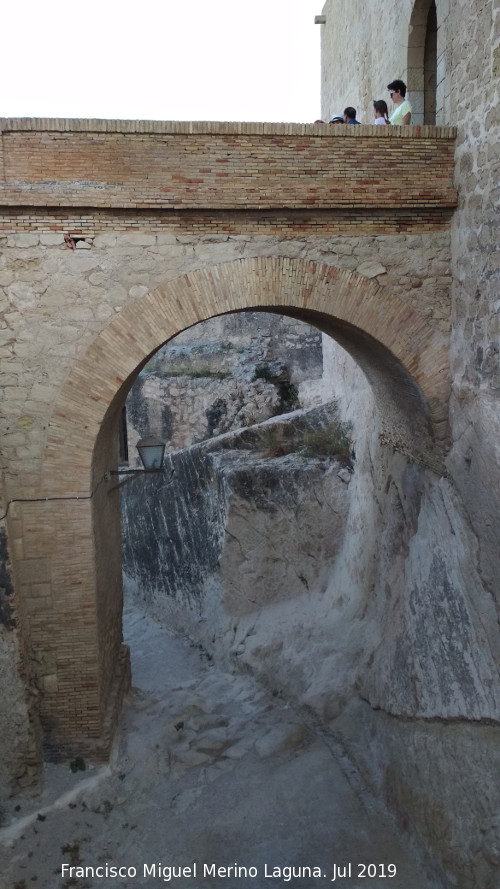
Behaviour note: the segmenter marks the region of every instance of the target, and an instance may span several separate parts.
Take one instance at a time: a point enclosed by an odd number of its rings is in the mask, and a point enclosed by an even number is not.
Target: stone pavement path
[[[0,833],[0,889],[149,889],[166,884],[181,889],[252,889],[287,886],[306,889],[342,886],[351,889],[439,889],[412,859],[392,825],[346,775],[328,745],[288,705],[265,690],[249,676],[228,674],[211,665],[201,652],[134,609],[125,610],[126,638],[132,650],[133,690],[125,710],[122,731],[110,765],[73,774],[66,765],[46,765],[43,794],[33,799],[15,800]],[[100,876],[85,868],[107,868],[109,876]],[[116,877],[108,868],[122,869]]]

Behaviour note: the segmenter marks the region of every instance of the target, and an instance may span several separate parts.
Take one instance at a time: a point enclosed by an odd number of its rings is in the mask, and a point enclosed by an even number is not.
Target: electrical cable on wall
[[[10,507],[13,503],[32,503],[45,502],[68,501],[91,500],[107,476],[103,476],[89,495],[61,496],[55,497],[33,498],[14,498],[7,503],[6,512],[0,517],[0,521],[3,521],[8,515]]]

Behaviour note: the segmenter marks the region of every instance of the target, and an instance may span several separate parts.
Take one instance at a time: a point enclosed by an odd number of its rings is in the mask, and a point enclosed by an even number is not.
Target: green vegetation
[[[213,378],[220,379],[227,378],[232,375],[228,372],[213,370],[208,367],[202,367],[195,369],[191,369],[188,365],[180,368],[171,370],[163,369],[159,372],[156,372],[156,376],[162,379],[166,379],[184,377],[195,378]]]
[[[227,372],[211,370],[211,369],[207,367],[205,368],[200,368],[185,374],[193,378],[203,378],[207,377],[220,379],[229,377],[231,375]]]
[[[283,423],[279,423],[264,430],[262,434],[261,443],[264,458],[274,458],[284,456],[291,453],[296,453],[305,458],[323,458],[339,460],[351,467],[354,457],[350,435],[352,427],[351,423],[339,421],[333,422],[322,428],[304,432],[299,441],[297,435]]]
[[[254,372],[254,379],[257,380],[261,379],[267,382],[272,382],[275,378],[272,373],[271,370],[267,364],[263,364],[261,365],[257,365]]]
[[[79,771],[85,771],[86,767],[85,760],[79,756],[70,762],[69,766],[72,772],[75,773]]]
[[[280,400],[276,409],[276,415],[293,411],[294,410],[300,408],[300,403],[297,386],[289,381],[279,382],[277,387]]]
[[[352,444],[350,436],[352,428],[352,424],[347,422],[339,421],[330,423],[329,425],[321,429],[308,431],[304,434],[302,455],[309,458],[316,457],[326,457],[332,459],[339,459],[348,462],[350,466],[352,462]]]

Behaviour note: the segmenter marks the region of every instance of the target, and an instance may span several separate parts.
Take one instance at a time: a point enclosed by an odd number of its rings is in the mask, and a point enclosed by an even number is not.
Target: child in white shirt
[[[388,113],[388,108],[385,100],[373,100],[374,116],[374,125],[389,125],[390,123]]]

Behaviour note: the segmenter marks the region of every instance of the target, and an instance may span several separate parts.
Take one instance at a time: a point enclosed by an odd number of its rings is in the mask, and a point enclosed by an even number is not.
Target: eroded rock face
[[[6,534],[4,529],[0,527],[0,623],[8,629],[12,629],[14,625],[14,618],[12,608],[12,598],[13,588],[8,565],[8,554]]]
[[[341,548],[347,507],[347,487],[338,477],[338,464],[327,465],[320,459],[306,461],[294,455],[261,461],[260,465],[249,459],[233,463],[229,454],[219,465],[229,472],[228,482],[231,491],[225,544],[219,560],[220,581],[225,592],[224,601],[228,612],[236,618],[308,592],[324,591],[331,562]]]
[[[500,730],[498,726],[467,721],[431,721],[398,719],[371,708],[365,701],[352,699],[341,715],[330,724],[330,728],[349,750],[364,774],[376,788],[396,817],[399,825],[417,844],[423,841],[435,862],[441,865],[442,885],[466,889],[497,889],[500,863],[500,789],[498,779],[500,767]]]
[[[302,458],[256,459],[249,448],[263,433],[259,426],[243,431],[237,448],[231,435],[210,444],[201,462],[202,445],[184,451],[187,478],[192,453],[204,468],[204,488],[197,470],[190,506],[184,516],[191,535],[198,520],[206,521],[212,541],[210,568],[193,597],[182,584],[204,551],[192,544],[184,574],[179,562],[174,598],[143,589],[149,606],[164,618],[186,628],[213,656],[258,674],[272,689],[313,712],[337,734],[369,783],[376,788],[415,844],[423,843],[442,872],[442,885],[496,889],[498,842],[497,746],[500,729],[500,642],[495,601],[484,582],[484,561],[453,478],[440,477],[382,444],[373,398],[359,371],[347,360],[329,364],[331,376],[343,390],[342,413],[353,420],[354,471],[326,462],[296,463]]]
[[[182,332],[156,353],[143,370],[129,392],[126,409],[129,460],[134,460],[136,440],[152,430],[167,443],[167,451],[179,450],[202,440],[257,423],[300,406],[308,408],[323,401],[319,394],[322,387],[322,345],[319,331],[304,323],[275,313],[242,312],[219,316],[200,323]]]
[[[403,716],[500,720],[500,687],[498,671],[500,643],[493,599],[486,597],[474,556],[474,548],[466,518],[450,483],[426,478],[421,495],[417,525],[407,545],[407,555],[400,574],[392,578],[386,589],[386,597],[377,597],[371,606],[379,611],[379,621],[383,629],[380,643],[375,654],[370,675],[362,685],[372,705]],[[392,516],[403,515],[403,508],[395,500]],[[388,534],[381,533],[382,547]]]
[[[479,442],[484,425],[473,428],[467,422],[448,462],[457,471],[445,478],[410,463],[378,442],[379,429],[370,391],[354,361],[326,344],[326,367],[343,415],[353,420],[353,435],[357,458],[351,486],[348,546],[333,572],[344,576],[353,589],[360,571],[371,590],[356,633],[367,638],[353,696],[334,715],[331,726],[369,782],[375,785],[414,842],[423,842],[441,868],[443,885],[492,889],[498,884],[498,769],[500,664],[497,607],[498,582],[492,582],[492,566],[499,552],[475,533],[482,501],[484,509],[480,519],[492,535],[495,527],[495,474],[491,463],[481,462]],[[474,485],[477,492],[478,508],[471,512]],[[372,552],[372,574],[367,557]]]
[[[124,570],[143,603],[158,617],[186,625],[223,658],[230,656],[241,620],[279,603],[325,591],[330,565],[342,545],[348,498],[348,479],[339,478],[340,463],[319,458],[306,459],[297,452],[304,431],[337,416],[334,404],[315,411],[299,413],[290,419],[263,425],[183,450],[168,457],[166,473],[159,492],[154,491],[155,478],[145,480],[152,493],[143,509],[144,490],[123,489]]]
[[[322,459],[306,460],[295,452],[287,455],[287,436],[301,438],[300,425],[324,423],[336,415],[334,405],[245,430],[172,454],[158,492],[156,479],[146,479],[146,509],[143,488],[124,487],[125,569],[129,584],[154,615],[184,627],[213,653],[227,661],[248,666],[324,717],[334,715],[351,695],[358,692],[376,709],[405,717],[500,721],[500,640],[493,598],[484,595],[479,558],[466,516],[451,482],[377,444],[376,437],[358,439],[353,467]],[[370,414],[366,403],[362,415]]]

